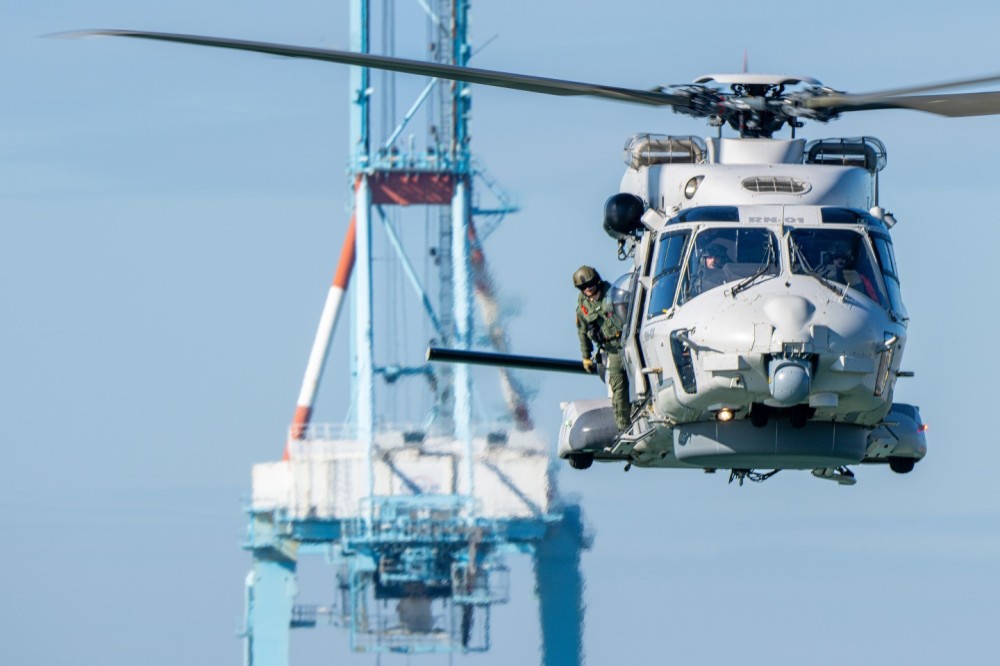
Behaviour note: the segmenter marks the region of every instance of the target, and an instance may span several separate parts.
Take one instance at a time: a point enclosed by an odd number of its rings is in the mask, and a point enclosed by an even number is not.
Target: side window
[[[659,316],[667,312],[673,305],[686,245],[691,231],[681,231],[661,235],[657,252],[657,256],[651,288],[647,318]]]
[[[888,273],[895,276],[898,276],[894,255],[892,249],[891,243],[888,238],[880,235],[873,234],[872,237],[877,253],[877,257],[884,273]]]
[[[892,310],[901,316],[906,318],[906,310],[902,303],[898,273],[890,238],[881,235],[873,234],[872,239],[875,248],[878,261],[887,290]]]
[[[605,298],[609,299],[615,313],[619,318],[623,328],[623,332],[629,330],[630,326],[629,314],[632,306],[632,302],[635,297],[638,278],[638,272],[634,271],[625,274],[616,279]]]

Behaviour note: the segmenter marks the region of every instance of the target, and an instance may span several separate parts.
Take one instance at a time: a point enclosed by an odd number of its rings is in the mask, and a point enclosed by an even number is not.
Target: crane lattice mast
[[[467,366],[429,366],[421,356],[389,362],[380,325],[386,314],[373,306],[387,288],[373,260],[377,252],[391,254],[413,289],[433,342],[465,351],[474,348],[474,306],[479,304],[490,346],[505,351],[502,321],[475,218],[488,219],[487,230],[515,208],[472,159],[468,138],[470,91],[467,83],[429,80],[391,132],[372,125],[372,113],[394,106],[396,92],[389,76],[376,86],[368,69],[351,68],[350,105],[352,213],[340,259],[321,317],[281,462],[255,464],[248,542],[254,561],[246,586],[245,663],[249,666],[283,666],[288,663],[290,629],[332,624],[349,629],[352,650],[370,652],[480,652],[490,649],[490,608],[508,599],[505,553],[532,552],[541,626],[543,664],[581,664],[583,597],[578,558],[587,541],[579,507],[559,500],[546,439],[534,430],[523,389],[506,370],[500,379],[510,414],[499,426],[474,408],[473,379]],[[351,407],[345,428],[310,421],[347,285],[352,293]],[[468,0],[420,2],[433,34],[430,58],[449,64],[467,65],[471,52],[467,36]],[[436,289],[422,281],[393,220],[422,210],[436,224]],[[337,593],[320,604],[297,603],[297,569],[301,556],[319,553],[334,565]],[[385,416],[401,391],[432,395],[429,417],[419,427],[388,422]],[[351,51],[370,53],[370,0],[351,0]],[[422,112],[427,120],[426,146],[402,145],[403,132]],[[473,185],[481,181],[499,202],[490,210],[474,206]],[[391,26],[395,0],[383,0],[377,9]],[[428,381],[432,391],[417,389],[407,378]]]

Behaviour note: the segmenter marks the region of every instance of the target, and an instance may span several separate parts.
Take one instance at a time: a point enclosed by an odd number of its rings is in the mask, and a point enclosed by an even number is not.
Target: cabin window
[[[879,280],[866,237],[858,232],[847,229],[809,229],[799,228],[790,230],[790,245],[793,273],[811,275],[830,282],[846,286],[887,308],[887,302]]]
[[[686,230],[677,232],[666,233],[660,236],[656,262],[651,287],[647,319],[665,314],[673,305],[683,261],[685,249],[691,232]]]
[[[605,298],[609,299],[615,313],[623,324],[623,330],[628,331],[631,325],[629,314],[632,308],[632,302],[635,298],[638,273],[634,271],[622,275],[613,282]]]
[[[697,235],[688,263],[688,268],[682,288],[680,302],[685,302],[707,291],[729,284],[747,281],[748,286],[755,278],[778,275],[779,271],[779,259],[778,244],[774,234],[766,228],[709,228]]]

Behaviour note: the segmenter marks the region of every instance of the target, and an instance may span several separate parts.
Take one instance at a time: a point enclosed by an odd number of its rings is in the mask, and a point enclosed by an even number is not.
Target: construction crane
[[[473,158],[469,146],[470,95],[467,83],[428,80],[404,115],[396,119],[396,88],[391,74],[375,86],[367,69],[353,68],[350,79],[352,216],[309,359],[282,460],[254,465],[247,548],[254,560],[246,582],[245,665],[284,666],[289,660],[290,629],[329,623],[348,629],[352,650],[379,653],[468,653],[490,649],[490,609],[509,598],[505,555],[518,552],[533,555],[544,666],[581,664],[583,605],[579,558],[588,543],[579,506],[559,499],[548,440],[534,429],[525,390],[508,370],[499,371],[507,418],[497,424],[479,406],[468,366],[428,366],[419,354],[389,361],[387,313],[372,304],[400,291],[384,275],[388,271],[410,285],[415,296],[407,305],[420,313],[429,336],[418,341],[467,351],[483,344],[506,352],[503,318],[487,265],[482,240],[515,207]],[[352,291],[351,407],[342,426],[313,423],[313,409],[345,293]],[[469,3],[465,0],[417,0],[428,24],[430,59],[465,66],[472,51],[467,38]],[[369,53],[372,15],[381,18],[383,49],[394,45],[395,1],[350,0],[351,50]],[[332,598],[313,604],[299,602],[297,572],[301,557],[319,555],[333,567],[336,583]],[[423,279],[410,257],[403,218],[421,215],[429,232],[421,247],[435,269]],[[426,417],[417,425],[386,418],[404,397],[425,400]],[[426,122],[426,145],[401,140],[408,126],[421,118]],[[490,208],[478,206],[481,192],[496,203]],[[477,304],[482,325],[475,326]],[[381,113],[381,127],[371,117]]]

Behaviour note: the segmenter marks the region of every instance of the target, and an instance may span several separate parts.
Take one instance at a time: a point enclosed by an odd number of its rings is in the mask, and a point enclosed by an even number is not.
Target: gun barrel
[[[535,370],[588,374],[579,360],[571,360],[497,353],[460,350],[430,347],[427,352],[427,360],[434,362],[445,362],[473,364]]]

